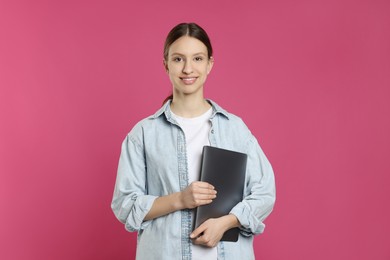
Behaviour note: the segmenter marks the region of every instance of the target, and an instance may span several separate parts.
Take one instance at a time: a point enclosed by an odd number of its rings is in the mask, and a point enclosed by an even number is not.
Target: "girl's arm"
[[[156,198],[151,208],[143,220],[145,221],[149,220],[166,215],[175,211],[185,209],[191,209],[199,206],[208,204],[212,202],[212,200],[216,198],[216,192],[213,186],[205,182],[196,181],[190,184],[185,190]]]

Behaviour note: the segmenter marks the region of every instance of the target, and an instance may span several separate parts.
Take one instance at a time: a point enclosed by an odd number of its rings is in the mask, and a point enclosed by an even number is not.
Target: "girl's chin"
[[[180,86],[179,88],[175,87],[175,92],[186,95],[198,94],[201,91],[202,87],[196,86],[191,86],[185,85],[187,86]]]

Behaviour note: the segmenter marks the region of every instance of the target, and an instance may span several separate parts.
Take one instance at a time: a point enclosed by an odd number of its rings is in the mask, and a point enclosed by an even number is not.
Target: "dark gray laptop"
[[[235,205],[242,201],[243,197],[247,159],[247,154],[215,147],[208,146],[204,146],[203,150],[201,172],[200,180],[207,182],[214,186],[217,192],[217,196],[211,204],[198,207],[195,214],[195,228],[196,228],[209,218],[217,218],[228,214]],[[221,240],[222,241],[230,241],[235,242],[238,240],[239,232],[239,228],[234,228],[225,232]]]

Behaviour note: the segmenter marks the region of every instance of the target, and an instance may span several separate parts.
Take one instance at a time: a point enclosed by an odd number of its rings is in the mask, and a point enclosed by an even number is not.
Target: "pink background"
[[[110,207],[121,141],[137,121],[153,113],[172,89],[162,66],[162,46],[166,35],[173,26],[182,21],[196,21],[209,32],[215,49],[215,65],[206,86],[206,95],[230,111],[241,116],[259,140],[274,167],[277,184],[277,203],[274,211],[268,219],[265,233],[254,240],[257,259],[276,260],[345,260],[390,260],[389,234],[390,230],[389,186],[390,182],[390,2],[386,0],[297,0],[236,1],[232,3],[212,1],[110,1],[106,0],[82,1],[44,1],[2,0],[0,7],[0,259],[75,259],[134,259],[136,239],[135,234],[126,232],[111,211]]]

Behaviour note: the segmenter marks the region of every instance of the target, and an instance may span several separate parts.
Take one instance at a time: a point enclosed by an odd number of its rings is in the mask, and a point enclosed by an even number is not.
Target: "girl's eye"
[[[177,62],[181,62],[183,59],[180,57],[176,57],[172,59],[174,60],[173,61]]]
[[[199,61],[198,62],[203,60],[203,58],[201,57],[195,57],[195,61]]]

